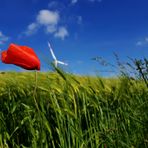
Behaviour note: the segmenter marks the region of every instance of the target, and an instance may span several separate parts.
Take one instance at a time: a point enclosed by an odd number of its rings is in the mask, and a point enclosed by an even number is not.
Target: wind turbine
[[[48,41],[48,46],[49,48],[54,61],[55,62],[53,62],[56,68],[57,68],[57,65],[60,64],[67,66],[68,64],[58,60],[57,59],[53,51],[49,42]]]

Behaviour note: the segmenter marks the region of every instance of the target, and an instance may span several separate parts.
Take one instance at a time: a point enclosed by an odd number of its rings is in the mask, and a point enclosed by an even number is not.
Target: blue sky
[[[21,45],[26,45],[31,47],[34,49],[41,61],[41,71],[51,70],[47,63],[52,61],[52,60],[47,43],[48,40],[50,42],[58,59],[67,62],[69,65],[63,68],[68,71],[80,74],[94,74],[105,69],[98,63],[90,59],[99,56],[103,58],[109,62],[114,64],[115,60],[113,53],[116,52],[122,61],[128,61],[127,57],[136,58],[141,58],[145,57],[148,58],[148,0],[1,0],[0,3],[0,49],[3,50],[7,49],[10,43],[15,43]],[[10,70],[23,71],[20,68],[12,65],[7,65],[0,62],[0,71],[5,70]],[[110,72],[104,75],[111,75]]]

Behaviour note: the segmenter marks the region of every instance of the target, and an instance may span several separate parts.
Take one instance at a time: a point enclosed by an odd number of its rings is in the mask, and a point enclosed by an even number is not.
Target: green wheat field
[[[125,75],[112,78],[102,78],[98,76],[83,76],[68,74],[57,68],[55,72],[1,72],[0,75],[0,148],[69,148],[148,148],[148,91],[147,87],[143,81],[138,79],[132,79]]]

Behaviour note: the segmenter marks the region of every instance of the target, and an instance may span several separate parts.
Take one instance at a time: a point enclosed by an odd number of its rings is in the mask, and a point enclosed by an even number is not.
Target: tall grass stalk
[[[32,148],[41,147],[46,148],[50,147],[57,148],[85,148],[90,147],[94,148],[98,147],[105,148],[123,148],[140,147],[144,148],[148,147],[148,130],[147,126],[148,120],[148,90],[143,81],[130,79],[128,76],[123,76],[116,78],[108,78],[108,79],[97,77],[77,76],[66,73],[60,69],[56,68],[55,72],[47,73],[36,73],[35,82],[34,84],[34,73],[23,73],[9,72],[4,74],[0,74],[0,147],[15,147],[13,148],[22,147],[34,147]]]

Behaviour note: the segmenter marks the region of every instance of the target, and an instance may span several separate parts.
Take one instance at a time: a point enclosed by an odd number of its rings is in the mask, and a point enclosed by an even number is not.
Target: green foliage
[[[35,76],[35,72],[22,73],[8,72],[0,74],[0,147],[4,148],[11,147],[18,148],[16,147],[29,148],[46,148],[50,147],[57,148],[98,148],[96,147],[105,148],[115,148],[148,147],[148,90],[145,84],[139,80],[133,80],[125,76],[117,78],[104,79],[99,77],[76,76],[66,73],[59,69],[56,69],[56,72],[50,73],[37,73],[37,77]]]

